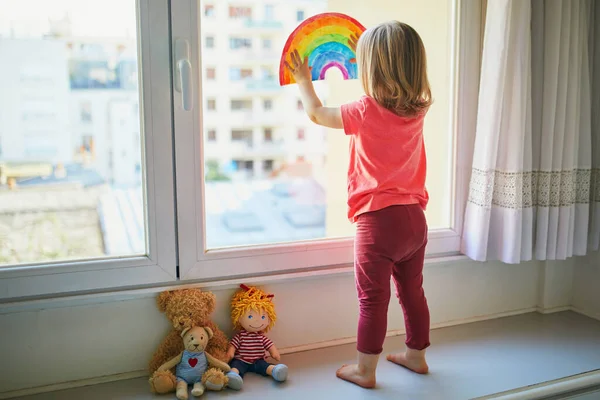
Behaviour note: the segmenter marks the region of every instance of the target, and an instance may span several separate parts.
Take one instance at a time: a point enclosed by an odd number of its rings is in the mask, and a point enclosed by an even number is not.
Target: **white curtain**
[[[562,259],[598,248],[600,221],[600,173],[599,118],[600,40],[594,40],[600,33],[595,17],[600,11],[600,4],[594,7],[593,0],[488,0],[475,143],[471,180],[463,230],[462,251],[476,261],[499,260],[512,264],[533,259]]]

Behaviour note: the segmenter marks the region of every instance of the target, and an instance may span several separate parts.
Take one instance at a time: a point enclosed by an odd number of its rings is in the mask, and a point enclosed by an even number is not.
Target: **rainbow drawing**
[[[283,50],[280,65],[279,78],[281,86],[295,83],[293,76],[285,66],[285,61],[291,62],[291,52],[297,49],[302,59],[308,58],[308,63],[311,68],[312,80],[323,80],[328,69],[335,67],[342,72],[344,79],[357,79],[356,54],[349,45],[349,41],[352,35],[358,37],[365,31],[365,27],[352,17],[341,13],[320,13],[304,21],[292,32],[287,40]]]

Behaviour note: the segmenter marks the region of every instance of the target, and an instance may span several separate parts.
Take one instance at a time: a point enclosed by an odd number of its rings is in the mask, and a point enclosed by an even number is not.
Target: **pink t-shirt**
[[[426,171],[426,156],[423,135],[424,113],[414,117],[401,117],[381,106],[372,97],[364,96],[357,101],[342,105],[341,109],[344,131],[350,138],[350,161],[348,171],[348,218],[354,223],[360,214],[378,210],[395,205],[419,204],[425,209],[429,199],[428,193],[425,187]]]

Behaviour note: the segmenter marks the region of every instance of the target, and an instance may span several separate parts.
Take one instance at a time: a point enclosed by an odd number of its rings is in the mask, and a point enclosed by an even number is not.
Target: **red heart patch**
[[[192,358],[188,359],[188,361],[189,365],[193,368],[194,367],[197,365],[198,361],[196,358]]]

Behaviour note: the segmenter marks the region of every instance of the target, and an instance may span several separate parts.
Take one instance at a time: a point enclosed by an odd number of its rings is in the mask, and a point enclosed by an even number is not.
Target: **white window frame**
[[[293,273],[320,270],[353,263],[353,238],[318,240],[213,250],[207,251],[205,242],[203,186],[204,166],[201,156],[203,147],[202,107],[194,106],[187,111],[182,108],[182,94],[175,91],[174,104],[175,148],[177,177],[177,196],[180,280],[211,281],[247,278],[271,274]],[[451,218],[451,228],[430,231],[427,258],[459,254],[463,216],[467,198],[470,164],[467,160],[471,158],[469,146],[475,126],[480,53],[482,4],[479,0],[455,0],[450,34],[457,36],[452,49],[453,58],[452,73],[454,77],[452,91],[455,100],[451,111],[451,128],[453,135],[453,147],[449,149],[454,168],[449,168],[448,177],[453,183],[452,192],[454,203]],[[173,39],[190,51],[186,57],[193,71],[187,90],[195,105],[202,104],[202,86],[199,80],[201,65],[201,21],[198,1],[194,0],[173,1],[171,10]],[[174,66],[180,60],[175,57]]]
[[[140,97],[143,112],[142,129],[145,144],[144,159],[145,205],[147,217],[146,239],[148,252],[147,256],[97,259],[49,264],[21,265],[0,267],[0,302],[31,297],[46,297],[59,294],[88,292],[113,288],[159,284],[176,280],[177,274],[173,145],[172,126],[172,112],[169,16],[168,2],[149,0],[138,0],[138,50],[141,73]]]

